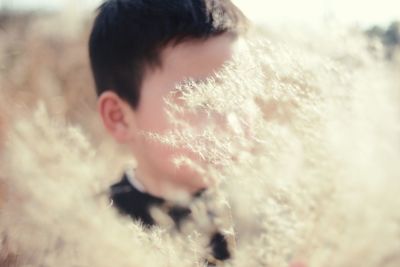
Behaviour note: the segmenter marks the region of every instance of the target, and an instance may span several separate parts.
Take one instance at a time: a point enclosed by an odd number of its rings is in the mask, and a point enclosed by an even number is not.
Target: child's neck
[[[167,178],[161,178],[155,174],[147,171],[145,169],[138,166],[135,170],[135,175],[134,173],[135,178],[141,185],[143,191],[153,196],[160,198],[166,199],[170,199],[178,195],[189,195],[187,196],[193,195],[199,191],[205,190],[204,189],[190,188],[180,185],[170,183]]]
[[[162,184],[162,182],[146,172],[144,172],[141,168],[137,167],[135,171],[135,176],[136,180],[138,180],[143,187],[144,191],[149,194],[160,198],[164,198],[165,196],[164,187]]]

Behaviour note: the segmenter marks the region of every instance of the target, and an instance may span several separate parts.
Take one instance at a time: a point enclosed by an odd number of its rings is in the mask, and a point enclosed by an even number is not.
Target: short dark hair
[[[246,19],[240,10],[229,0],[108,0],[99,7],[99,12],[93,26],[89,42],[89,52],[92,70],[98,95],[108,90],[112,90],[129,103],[134,110],[138,106],[140,97],[140,89],[146,67],[161,67],[160,57],[161,49],[171,43],[177,44],[188,39],[206,39],[226,32],[237,34],[244,28]]]

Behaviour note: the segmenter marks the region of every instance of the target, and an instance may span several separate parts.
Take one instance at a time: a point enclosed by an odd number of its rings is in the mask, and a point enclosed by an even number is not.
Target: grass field
[[[330,28],[320,32],[287,28],[271,29],[253,27],[238,58],[220,73],[221,83],[184,84],[180,88],[185,103],[179,107],[171,105],[168,113],[175,122],[185,125],[178,117],[183,112],[217,112],[227,117],[229,132],[218,132],[211,126],[202,135],[189,128],[161,136],[147,134],[156,141],[190,148],[204,157],[222,164],[223,168],[210,168],[201,170],[217,177],[220,182],[214,193],[216,206],[222,206],[220,215],[226,229],[236,240],[235,256],[228,266],[287,266],[298,261],[313,267],[400,267],[400,89],[400,66],[398,47],[390,47],[390,61],[385,46],[377,39],[368,39],[360,29]],[[133,161],[123,148],[119,147],[106,135],[96,114],[96,98],[87,58],[87,40],[92,18],[61,15],[36,15],[10,14],[0,16],[0,266],[201,266],[204,235],[189,226],[183,235],[175,235],[160,227],[148,232],[139,225],[119,216],[109,207],[106,192],[108,186],[118,179],[124,167]],[[235,162],[230,161],[229,155],[236,155]],[[212,142],[213,149],[202,147]],[[176,159],[182,164],[191,163],[182,159]]]

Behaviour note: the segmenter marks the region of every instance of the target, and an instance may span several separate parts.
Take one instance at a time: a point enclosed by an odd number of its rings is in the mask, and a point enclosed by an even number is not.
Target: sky
[[[329,19],[333,19],[341,23],[348,24],[355,24],[365,26],[373,24],[379,24],[384,25],[396,20],[400,20],[400,0],[281,0],[277,1],[255,0],[236,0],[237,4],[256,21],[278,23],[296,22],[310,24]],[[260,5],[260,2],[265,3]]]
[[[400,20],[400,0],[278,0],[233,0],[253,21],[265,24],[286,24],[295,23],[312,24],[319,23],[328,19],[333,19],[340,23],[356,25],[367,26],[374,24],[386,25],[390,22],[396,20]],[[59,9],[66,6],[76,4],[81,9],[90,10],[97,6],[101,1],[99,0],[0,0],[1,3],[12,8],[29,9],[36,8]]]

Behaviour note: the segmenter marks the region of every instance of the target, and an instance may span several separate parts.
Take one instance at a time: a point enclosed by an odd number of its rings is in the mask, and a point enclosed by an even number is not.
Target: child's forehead
[[[169,54],[182,53],[187,53],[195,51],[213,51],[217,49],[225,49],[233,45],[239,38],[230,33],[224,33],[219,35],[218,35],[200,39],[190,38],[177,43],[172,42],[164,48],[162,53],[165,57]]]
[[[229,63],[234,60],[235,56],[238,39],[224,34],[204,40],[192,40],[183,42],[177,45],[172,45],[165,48],[160,55],[161,63],[159,67],[150,69],[145,75],[142,84],[141,101],[147,103],[146,100],[152,101],[159,98],[167,95],[171,90],[175,90],[178,85],[188,80],[205,80],[213,76],[224,68]]]
[[[233,59],[238,41],[238,39],[229,34],[224,34],[217,36],[202,40],[196,40],[194,39],[185,41],[176,45],[169,45],[161,52],[162,71],[169,72],[179,72],[191,78],[200,78],[211,75],[215,72],[219,71],[224,65]]]

